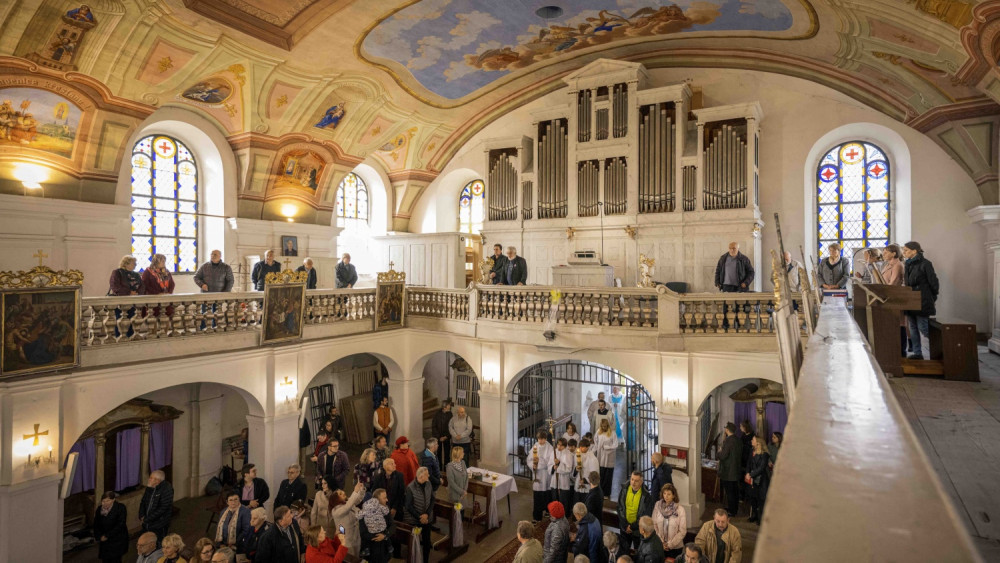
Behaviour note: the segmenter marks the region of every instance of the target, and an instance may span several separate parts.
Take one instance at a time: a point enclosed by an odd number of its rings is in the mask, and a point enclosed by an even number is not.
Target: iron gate
[[[511,418],[515,440],[511,455],[514,476],[532,478],[527,455],[535,441],[536,432],[541,429],[548,430],[547,418],[561,414],[552,412],[553,381],[562,381],[606,386],[606,397],[610,398],[612,387],[617,386],[623,390],[624,402],[621,408],[622,430],[626,454],[626,470],[630,472],[637,469],[643,473],[647,483],[652,477],[651,454],[658,449],[658,426],[654,402],[643,386],[621,372],[602,365],[571,361],[542,363],[533,366],[515,383],[511,396]],[[584,428],[580,420],[574,420],[582,432]],[[562,434],[561,429],[556,429],[557,437]]]

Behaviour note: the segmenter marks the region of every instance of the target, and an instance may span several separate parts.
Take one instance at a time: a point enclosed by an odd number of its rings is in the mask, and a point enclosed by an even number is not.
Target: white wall
[[[842,94],[806,80],[751,70],[687,69],[649,69],[650,88],[686,81],[703,91],[704,107],[759,101],[765,115],[761,123],[760,208],[765,225],[762,242],[765,257],[778,245],[772,215],[780,212],[786,249],[801,246],[815,256],[805,220],[806,210],[813,207],[804,194],[813,192],[808,170],[816,165],[811,156],[815,145],[833,130],[849,124],[874,124],[844,131],[844,135],[858,133],[891,152],[895,135],[909,153],[910,171],[897,159],[893,182],[909,182],[909,217],[895,219],[893,239],[901,243],[913,238],[924,246],[927,258],[934,262],[943,287],[937,306],[940,314],[976,322],[980,331],[989,330],[988,272],[978,250],[985,241],[983,229],[970,223],[964,212],[982,203],[974,183],[942,149],[926,136]],[[483,140],[520,134],[531,135],[532,111],[565,102],[565,88],[509,112],[474,135],[427,188],[414,208],[411,224],[419,232],[437,232],[452,229],[453,217],[457,212],[457,194],[472,171],[481,178],[484,172]],[[765,259],[759,278],[770,280],[769,260]],[[899,198],[897,212],[906,214],[905,202]],[[972,249],[974,259],[954,248]],[[902,196],[907,186],[896,184],[895,188]]]

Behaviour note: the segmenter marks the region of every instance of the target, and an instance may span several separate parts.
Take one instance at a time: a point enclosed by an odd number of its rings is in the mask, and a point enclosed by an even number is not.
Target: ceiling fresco
[[[793,9],[804,16],[800,0],[580,0],[564,3],[565,9],[561,15],[544,19],[534,12],[548,3],[532,0],[425,0],[405,6],[378,23],[362,40],[363,53],[374,62],[385,64],[399,80],[412,79],[435,94],[450,99],[462,98],[516,71],[582,51],[600,49],[615,43],[633,43],[667,38],[680,33],[708,33],[713,35],[752,32],[762,37],[777,35],[792,28],[794,18]]]

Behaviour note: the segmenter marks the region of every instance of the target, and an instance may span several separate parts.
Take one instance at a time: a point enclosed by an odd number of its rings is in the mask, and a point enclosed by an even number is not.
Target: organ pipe
[[[566,119],[557,119],[539,123],[538,196],[538,218],[556,218],[565,217],[567,212],[568,147],[567,124]]]
[[[685,166],[682,171],[682,189],[683,211],[694,211],[696,204],[696,181],[697,168],[694,166]]]
[[[604,190],[604,213],[608,215],[624,214],[626,212],[627,198],[627,162],[625,158],[621,157],[605,159]]]
[[[628,131],[628,93],[627,84],[619,84],[614,86],[613,91],[613,138],[621,138],[626,136]]]
[[[608,138],[609,128],[609,114],[607,108],[597,109],[597,118],[596,122],[597,126],[597,140],[604,140]]]
[[[676,135],[676,125],[672,116],[672,108],[667,104],[654,104],[643,108],[641,112],[638,135],[639,153],[639,213],[656,213],[673,211],[675,206],[675,168],[676,160],[674,142]]]
[[[490,158],[490,167],[488,176],[489,184],[487,192],[489,204],[488,209],[488,220],[515,220],[517,216],[517,171],[513,161],[514,149],[491,151]]]
[[[529,180],[522,181],[522,217],[526,220],[532,219],[533,207],[533,182]]]
[[[578,142],[586,142],[590,141],[591,134],[590,119],[592,108],[592,91],[588,89],[578,92],[578,114],[577,118],[578,128]]]
[[[711,141],[705,149],[705,182],[703,198],[704,209],[709,210],[742,208],[746,206],[747,200],[747,145],[740,132],[740,127],[727,123],[715,128],[711,134]]]
[[[593,160],[589,160],[578,163],[578,175],[577,179],[578,187],[578,215],[582,217],[598,216],[599,187],[599,166],[598,161]]]

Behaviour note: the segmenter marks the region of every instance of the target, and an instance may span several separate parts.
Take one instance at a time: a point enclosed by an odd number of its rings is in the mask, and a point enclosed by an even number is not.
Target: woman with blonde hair
[[[595,440],[595,454],[599,462],[600,483],[601,489],[606,497],[610,497],[613,483],[613,479],[616,461],[616,455],[619,444],[619,440],[611,427],[611,421],[607,418],[600,418],[599,427]]]
[[[162,541],[161,547],[163,555],[156,563],[189,563],[180,554],[185,545],[180,535],[173,533],[165,536]]]
[[[464,456],[464,449],[460,446],[454,446],[451,451],[451,461],[446,467],[449,501],[453,503],[459,503],[463,501],[467,495],[468,483],[468,477],[467,466],[463,460]]]
[[[379,469],[374,448],[369,447],[364,450],[354,468],[355,478],[355,482],[363,485],[365,493],[363,500],[367,500],[371,495],[372,482]]]
[[[660,498],[655,504],[652,517],[655,531],[662,542],[666,557],[677,557],[682,552],[687,526],[686,513],[684,507],[680,505],[677,490],[673,484],[667,483],[660,488]]]
[[[112,272],[109,281],[109,287],[108,296],[122,296],[139,295],[144,294],[144,290],[141,276],[135,270],[137,262],[135,257],[131,255],[124,255],[121,260],[119,267]]]
[[[768,468],[770,461],[770,456],[763,439],[755,435],[751,442],[753,454],[748,463],[745,479],[750,485],[748,493],[751,505],[751,513],[748,521],[752,523],[761,523],[762,511],[766,496],[770,478]]]

